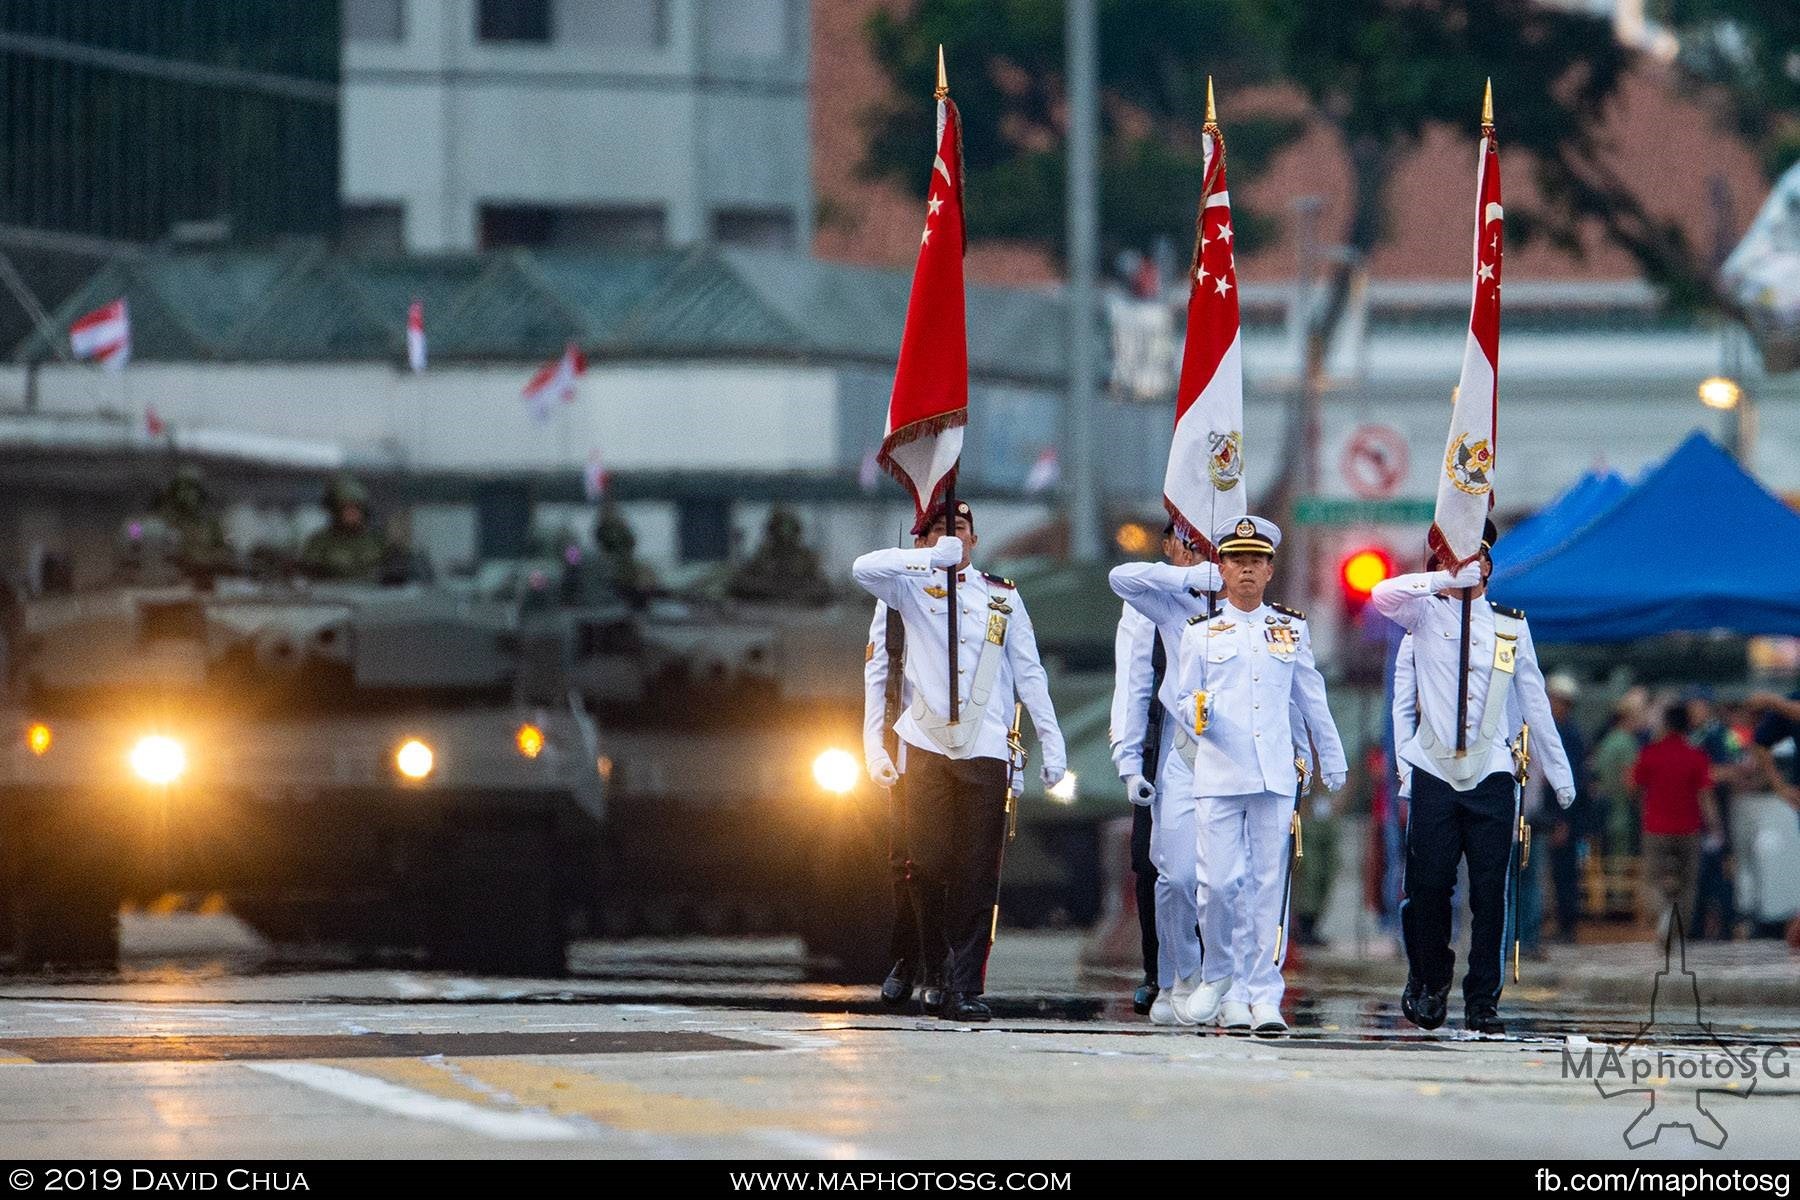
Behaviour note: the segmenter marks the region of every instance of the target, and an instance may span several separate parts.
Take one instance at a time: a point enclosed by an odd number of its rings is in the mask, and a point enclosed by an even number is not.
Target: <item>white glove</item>
[[[930,565],[938,568],[955,567],[961,563],[964,551],[962,539],[951,536],[943,536],[930,549]]]
[[[1398,772],[1399,785],[1398,793],[1401,798],[1410,799],[1412,788],[1412,770],[1408,768]]]
[[[899,781],[899,773],[886,752],[880,751],[868,761],[867,768],[872,781],[883,788],[891,788]]]
[[[1128,800],[1135,805],[1146,806],[1152,803],[1156,795],[1156,787],[1140,774],[1132,774],[1124,778]]]
[[[1576,798],[1576,792],[1574,788],[1556,789],[1555,796],[1560,807],[1565,810],[1571,807]]]
[[[1200,562],[1185,569],[1185,587],[1201,592],[1217,592],[1223,588],[1222,575],[1217,565],[1210,562]]]
[[[1442,591],[1454,588],[1472,587],[1480,584],[1482,580],[1479,560],[1474,560],[1458,568],[1455,572],[1437,571],[1431,573],[1430,580],[1433,591]]]
[[[1046,790],[1054,787],[1062,780],[1066,771],[1065,767],[1046,764],[1041,770],[1041,777]]]
[[[1343,788],[1347,780],[1347,772],[1326,772],[1322,778],[1323,785],[1328,792],[1336,792]]]

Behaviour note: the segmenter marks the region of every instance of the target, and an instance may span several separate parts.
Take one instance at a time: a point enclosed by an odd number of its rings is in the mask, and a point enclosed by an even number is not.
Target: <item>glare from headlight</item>
[[[153,785],[164,786],[172,783],[184,773],[187,765],[185,748],[175,739],[161,735],[148,735],[139,739],[129,753],[129,765],[142,780]]]
[[[398,771],[407,778],[413,780],[421,780],[432,772],[434,765],[434,754],[430,747],[420,740],[413,738],[402,743],[395,753],[395,764]]]
[[[33,754],[40,757],[47,753],[51,747],[53,738],[51,729],[48,725],[38,722],[29,726],[26,733],[26,742],[29,749]]]
[[[856,759],[846,751],[833,748],[820,753],[813,762],[813,775],[816,782],[823,790],[837,795],[847,794],[855,788],[860,774],[860,767]]]
[[[1050,798],[1064,804],[1073,804],[1077,797],[1077,777],[1075,772],[1071,770],[1066,772],[1056,785],[1048,789],[1048,794]]]
[[[541,729],[536,725],[528,723],[520,726],[517,730],[515,740],[518,751],[527,758],[536,759],[545,746],[545,738]]]

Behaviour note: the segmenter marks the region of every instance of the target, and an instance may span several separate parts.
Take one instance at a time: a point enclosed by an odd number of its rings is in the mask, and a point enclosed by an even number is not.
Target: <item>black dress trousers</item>
[[[1451,947],[1452,899],[1460,859],[1468,858],[1471,918],[1470,962],[1462,983],[1465,1006],[1498,1003],[1502,988],[1516,809],[1515,781],[1510,773],[1492,772],[1468,792],[1459,792],[1426,770],[1415,768],[1406,840],[1406,860],[1401,912],[1403,933],[1411,974],[1433,990],[1450,984],[1456,959]]]
[[[998,758],[952,759],[914,747],[908,749],[907,793],[909,833],[915,901],[923,931],[939,930],[948,959],[947,987],[952,992],[980,993],[984,987],[993,909],[996,902],[1005,835],[1005,797],[1008,763]]]

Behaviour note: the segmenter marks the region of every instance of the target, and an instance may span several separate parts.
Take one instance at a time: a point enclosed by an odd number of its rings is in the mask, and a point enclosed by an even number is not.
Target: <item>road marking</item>
[[[404,997],[413,998],[435,997],[437,993],[430,987],[410,976],[398,974],[388,976],[388,982],[395,992]]]
[[[443,1124],[496,1139],[514,1141],[573,1140],[583,1136],[577,1126],[555,1117],[537,1113],[503,1111],[462,1100],[432,1094],[359,1072],[315,1063],[276,1062],[247,1064],[248,1069],[296,1083],[351,1102],[404,1117]]]

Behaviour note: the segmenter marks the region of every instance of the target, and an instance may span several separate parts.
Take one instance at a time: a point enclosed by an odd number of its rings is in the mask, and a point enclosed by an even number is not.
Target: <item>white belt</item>
[[[970,758],[993,693],[993,686],[1001,660],[1007,627],[1007,618],[999,612],[990,612],[986,635],[973,677],[968,702],[956,724],[932,711],[926,701],[924,690],[914,681],[911,713],[918,726],[950,759]]]
[[[1440,777],[1458,791],[1470,791],[1485,775],[1493,739],[1499,729],[1514,680],[1517,643],[1521,624],[1517,619],[1496,612],[1494,616],[1496,641],[1494,660],[1481,724],[1475,746],[1460,757],[1439,739],[1421,700],[1417,739],[1420,747],[1438,770]]]

